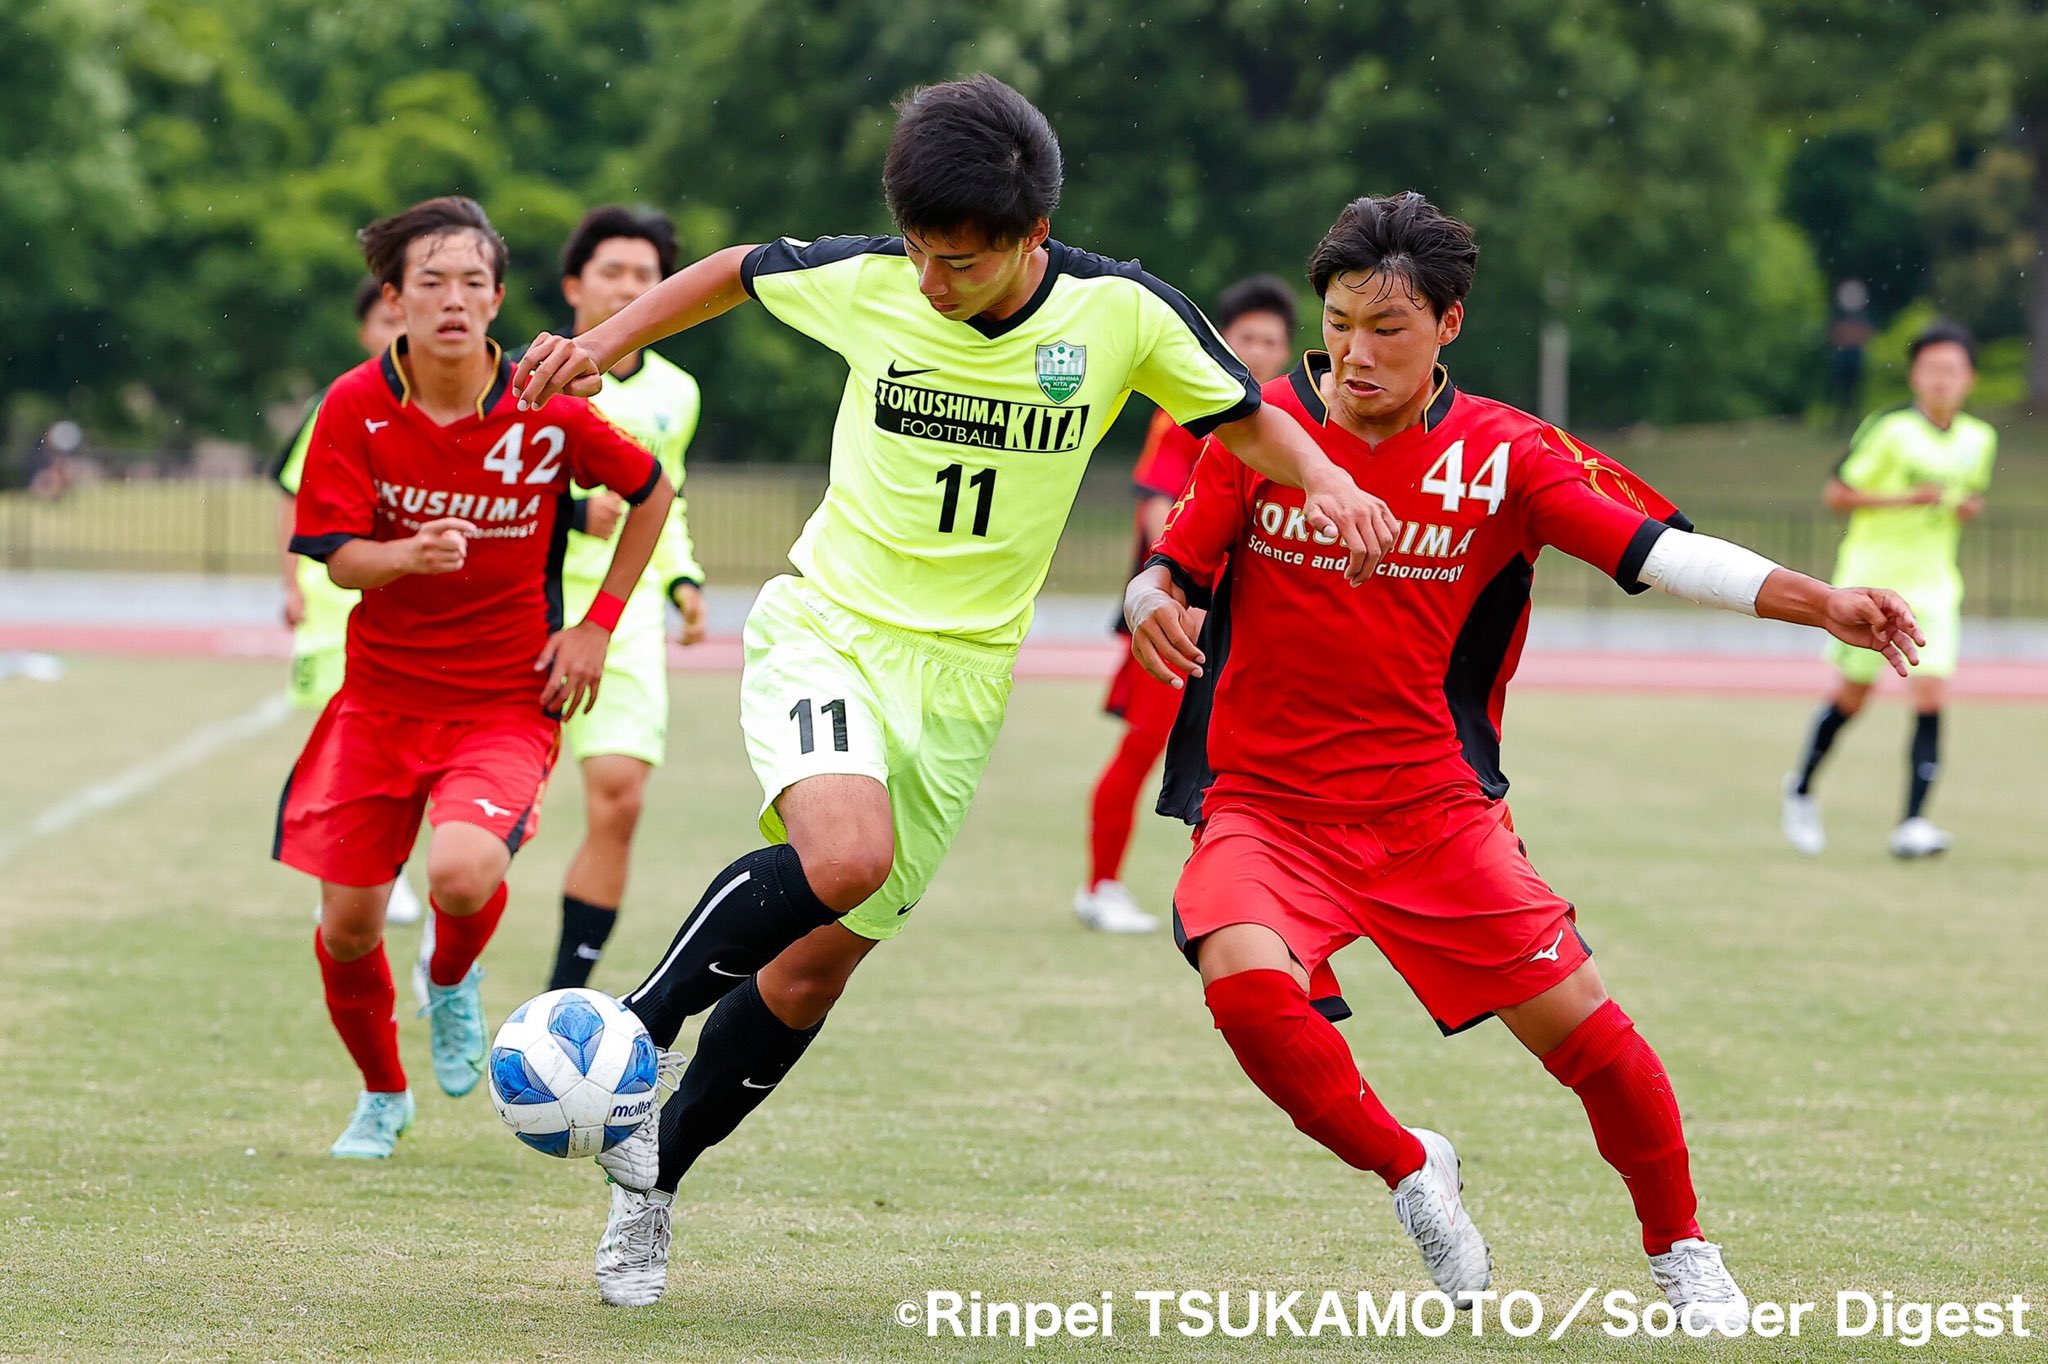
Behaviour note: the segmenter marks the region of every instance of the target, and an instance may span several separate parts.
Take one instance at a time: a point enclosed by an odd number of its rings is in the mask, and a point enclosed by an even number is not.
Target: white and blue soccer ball
[[[594,1156],[627,1139],[656,1109],[657,1050],[640,1019],[610,996],[584,987],[545,992],[511,1012],[497,1033],[488,1060],[489,1091],[496,1111],[521,1142],[547,1155],[574,1159]]]

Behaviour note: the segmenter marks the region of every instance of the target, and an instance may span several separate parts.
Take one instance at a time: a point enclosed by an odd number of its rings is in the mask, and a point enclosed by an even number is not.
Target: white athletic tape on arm
[[[1739,545],[1706,535],[1668,530],[1652,546],[1638,575],[1641,581],[1683,600],[1755,616],[1757,597],[1765,580],[1779,565]]]

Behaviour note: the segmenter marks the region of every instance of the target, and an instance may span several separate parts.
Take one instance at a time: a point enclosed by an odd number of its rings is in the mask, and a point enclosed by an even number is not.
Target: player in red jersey
[[[1090,806],[1090,864],[1087,882],[1074,894],[1074,912],[1086,926],[1106,932],[1137,933],[1155,931],[1159,921],[1138,906],[1120,877],[1142,785],[1164,751],[1181,693],[1149,677],[1133,657],[1127,655],[1112,681],[1104,709],[1126,725],[1122,740],[1095,784]],[[1261,384],[1284,373],[1292,357],[1297,314],[1293,289],[1271,275],[1239,280],[1220,294],[1213,322],[1225,341]],[[1203,443],[1160,409],[1155,412],[1132,478],[1136,495],[1134,567],[1140,567],[1164,527],[1167,513],[1190,479]],[[1119,613],[1116,629],[1127,631]]]
[[[533,832],[562,717],[595,699],[611,628],[657,541],[673,492],[655,459],[578,399],[535,416],[519,411],[510,363],[486,332],[503,299],[504,243],[474,201],[446,196],[367,226],[360,235],[370,271],[405,313],[405,335],[333,383],[319,411],[297,503],[292,551],[324,561],[335,584],[363,591],[349,622],[345,680],[312,731],[281,799],[274,856],[322,881],[322,919],[314,941],[331,1019],[363,1075],[364,1088],[334,1156],[387,1157],[415,1111],[397,1049],[393,982],[382,942],[385,896],[426,815],[433,828],[426,859],[435,926],[429,1005],[436,1079],[450,1096],[468,1093],[481,1075],[486,1035],[475,963],[501,917],[510,857]],[[633,503],[602,591],[583,621],[563,629],[559,575],[572,482],[616,490]]]
[[[1455,390],[1437,356],[1459,333],[1478,252],[1469,230],[1416,193],[1349,204],[1309,262],[1328,349],[1264,391],[1404,524],[1394,546],[1365,585],[1351,589],[1330,566],[1341,559],[1302,522],[1298,496],[1210,450],[1125,603],[1137,657],[1162,681],[1193,677],[1168,751],[1165,809],[1198,822],[1193,852],[1175,893],[1176,929],[1202,979],[1215,1023],[1248,1075],[1301,1129],[1352,1165],[1382,1176],[1437,1285],[1466,1302],[1490,1283],[1490,1251],[1462,1208],[1456,1151],[1440,1134],[1401,1127],[1363,1082],[1347,1045],[1309,1001],[1309,980],[1333,951],[1361,937],[1372,939],[1447,1034],[1496,1015],[1585,1106],[1600,1152],[1628,1182],[1655,1280],[1694,1329],[1732,1331],[1747,1320],[1747,1301],[1699,1228],[1679,1110],[1661,1061],[1604,989],[1571,907],[1537,876],[1505,818],[1498,746],[1502,698],[1525,632],[1533,561],[1549,545],[1604,569],[1630,592],[1653,586],[1696,602],[1825,628],[1844,642],[1879,651],[1901,672],[1923,642],[1906,603],[1891,592],[1831,587],[1644,511],[1629,480],[1595,452],[1514,408]]]

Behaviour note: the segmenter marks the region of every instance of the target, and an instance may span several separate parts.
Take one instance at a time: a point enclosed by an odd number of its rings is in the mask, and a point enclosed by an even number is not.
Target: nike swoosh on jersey
[[[892,360],[887,369],[888,378],[901,379],[933,373],[937,371],[937,367],[899,369],[896,363]]]

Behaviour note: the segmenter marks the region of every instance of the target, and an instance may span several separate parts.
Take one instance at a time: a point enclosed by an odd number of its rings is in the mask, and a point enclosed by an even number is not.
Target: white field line
[[[287,699],[280,695],[269,698],[249,712],[202,726],[171,748],[103,782],[90,786],[43,811],[26,825],[0,835],[0,863],[37,841],[62,831],[94,815],[118,807],[152,790],[171,776],[203,762],[222,751],[260,735],[280,724],[292,710]]]

